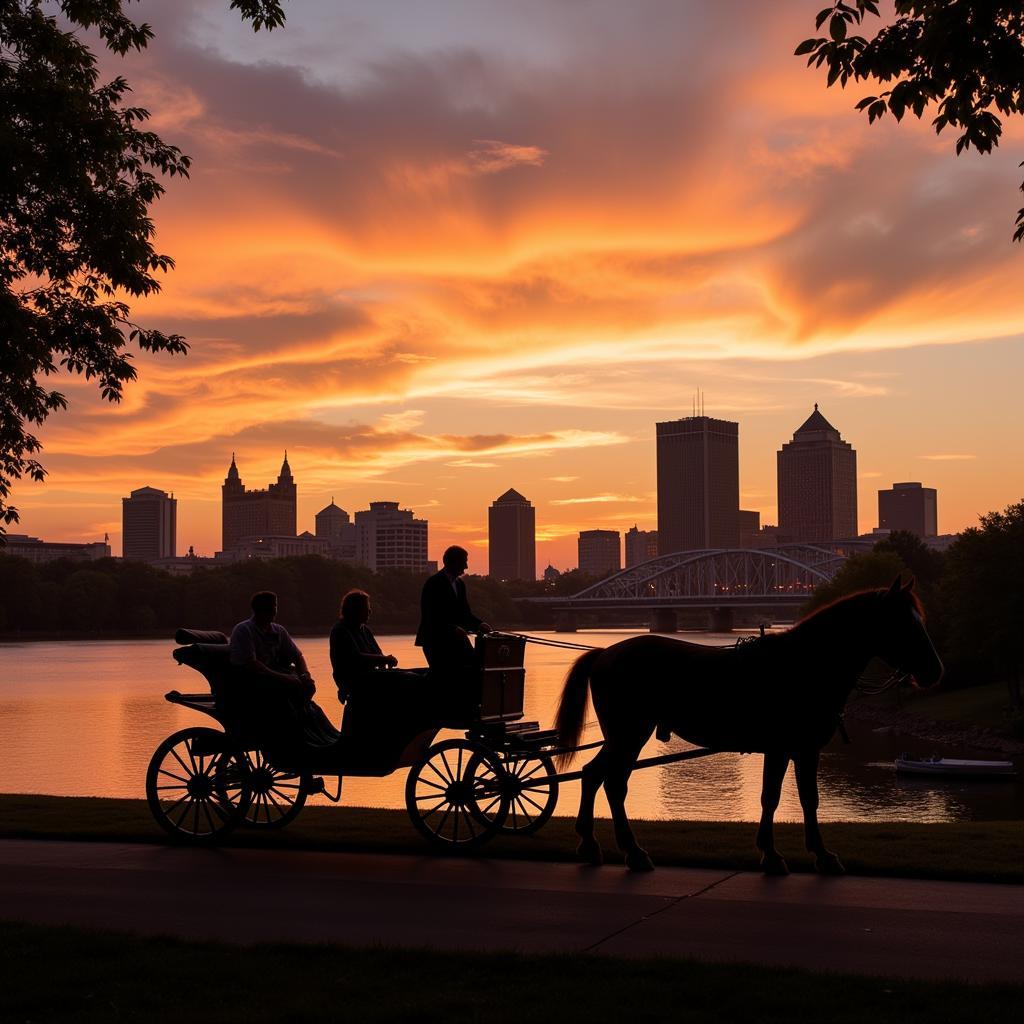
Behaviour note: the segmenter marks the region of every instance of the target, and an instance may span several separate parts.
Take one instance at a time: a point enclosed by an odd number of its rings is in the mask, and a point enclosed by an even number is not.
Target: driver
[[[468,569],[468,551],[454,544],[443,553],[443,569],[426,580],[421,595],[421,620],[414,643],[423,648],[427,662],[431,669],[445,674],[458,671],[472,664],[474,651],[468,633],[488,633],[492,631],[491,626],[473,614],[469,606],[465,584],[461,577]]]

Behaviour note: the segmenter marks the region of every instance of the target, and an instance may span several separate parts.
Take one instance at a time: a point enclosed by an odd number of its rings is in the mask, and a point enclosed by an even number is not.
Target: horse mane
[[[885,587],[880,589],[866,589],[842,596],[819,608],[814,609],[803,616],[795,623],[793,628],[813,623],[825,614],[854,603],[866,603],[866,599],[872,597],[884,597],[888,591]],[[912,590],[902,590],[901,593],[910,600],[915,611],[925,622],[926,614],[923,605],[917,593]]]

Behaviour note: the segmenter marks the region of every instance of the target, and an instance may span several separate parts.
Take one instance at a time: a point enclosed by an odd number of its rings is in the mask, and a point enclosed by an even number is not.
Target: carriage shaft
[[[634,769],[644,768],[664,764],[693,759],[721,752],[710,748],[697,748],[689,750],[642,759],[635,762]],[[543,776],[534,779],[527,779],[520,782],[521,789],[541,788],[553,782],[562,783],[581,779],[583,774],[582,770]]]

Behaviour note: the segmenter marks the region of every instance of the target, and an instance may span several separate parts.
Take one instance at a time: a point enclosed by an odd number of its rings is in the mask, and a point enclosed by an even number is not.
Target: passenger
[[[330,657],[334,679],[338,687],[340,701],[345,703],[355,687],[379,670],[396,668],[398,663],[394,656],[384,654],[367,623],[370,616],[370,597],[364,590],[352,589],[344,595],[340,608],[340,617],[330,632]]]
[[[252,617],[236,624],[230,636],[230,661],[233,666],[247,670],[257,676],[264,677],[267,682],[276,681],[288,695],[305,700],[311,699],[317,690],[310,674],[305,659],[285,628],[275,621],[278,609],[276,593],[261,591],[253,595],[251,601]]]
[[[287,756],[304,745],[319,747],[336,741],[337,732],[324,713],[312,700],[316,687],[303,656],[285,628],[276,622],[277,598],[273,592],[261,591],[251,598],[252,616],[236,625],[231,633],[229,655],[231,664],[245,673],[245,689],[241,695],[247,718]]]
[[[468,566],[468,552],[460,546],[451,546],[444,552],[442,569],[425,581],[421,596],[421,620],[415,639],[416,645],[423,648],[428,665],[440,675],[458,674],[473,664],[474,651],[468,633],[487,633],[492,631],[491,626],[474,615],[469,606],[465,583],[461,578]]]

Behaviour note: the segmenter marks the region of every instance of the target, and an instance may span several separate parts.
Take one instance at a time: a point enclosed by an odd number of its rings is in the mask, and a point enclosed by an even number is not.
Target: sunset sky
[[[776,523],[775,453],[816,403],[858,452],[860,529],[877,526],[877,488],[912,479],[939,489],[939,531],[951,533],[1024,496],[1019,420],[1024,364],[1024,248],[1010,243],[1024,155],[1024,125],[1011,122],[995,155],[953,157],[953,136],[889,118],[871,127],[853,105],[874,88],[830,89],[791,52],[812,30],[820,0],[773,4],[692,0],[292,0],[285,29],[254,34],[222,2],[145,2],[132,7],[157,33],[145,54],[103,65],[129,79],[155,130],[194,158],[191,181],[173,180],[155,210],[158,249],[178,261],[158,296],[135,307],[141,322],[188,336],[188,357],[138,357],[139,379],[117,409],[100,401],[91,383],[60,381],[72,404],[41,431],[48,481],[15,488],[23,532],[53,540],[96,540],[107,530],[119,554],[122,495],[148,484],[178,497],[178,549],[211,555],[220,543],[220,486],[234,450],[246,486],[267,486],[287,452],[299,489],[299,530],[332,498],[352,514],[372,500],[396,500],[430,520],[430,557],[457,539],[471,549],[471,572],[486,570],[486,506],[510,486],[537,506],[538,566],[574,567],[578,529],[656,527],[654,422],[690,414],[693,391],[703,388],[707,414],[740,421],[741,505]]]

